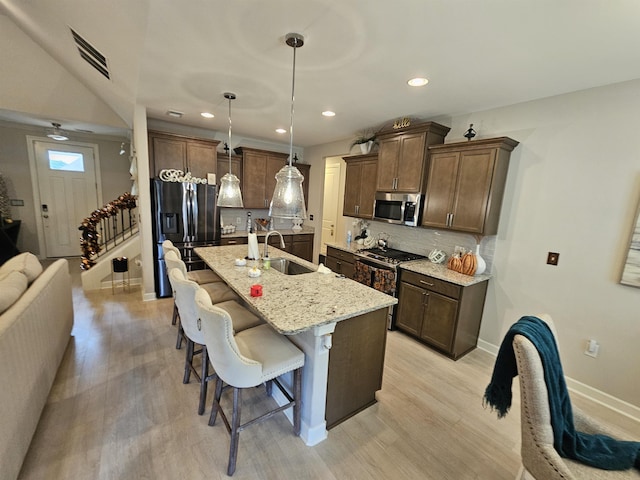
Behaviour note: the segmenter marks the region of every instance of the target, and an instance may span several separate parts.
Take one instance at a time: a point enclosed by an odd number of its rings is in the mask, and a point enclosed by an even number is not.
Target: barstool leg
[[[241,413],[241,389],[234,387],[233,402],[233,415],[231,429],[231,440],[227,475],[231,476],[235,472],[239,439],[239,432]]]
[[[191,339],[187,338],[187,348],[185,358],[185,368],[183,380],[183,384],[189,383],[190,379],[191,370],[191,366],[193,358],[194,343]]]
[[[210,426],[214,426],[216,420],[219,407],[219,404],[222,392],[223,386],[223,380],[216,376],[216,382],[214,398],[212,405],[212,409],[209,420],[208,425]]]
[[[183,336],[183,332],[184,332],[182,327],[181,322],[178,317],[178,330],[176,342],[176,349],[181,349],[182,342]]]
[[[300,436],[301,424],[301,386],[302,368],[298,368],[293,372],[294,378],[294,399],[295,403],[293,408],[294,424],[294,432],[296,436]]]
[[[174,300],[172,319],[172,325],[176,325],[178,316],[178,309],[176,304]]]
[[[208,382],[208,365],[209,367],[208,354],[206,345],[202,345],[202,368],[200,386],[200,397],[198,409],[198,414],[203,415],[205,408],[206,399]]]

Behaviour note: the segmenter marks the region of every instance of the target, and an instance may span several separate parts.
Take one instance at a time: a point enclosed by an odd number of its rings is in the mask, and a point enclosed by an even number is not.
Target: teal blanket
[[[522,318],[510,328],[501,344],[490,383],[486,389],[484,397],[484,402],[496,410],[499,418],[505,417],[511,405],[512,395],[511,389],[513,377],[517,375],[517,366],[512,344],[514,335],[519,334],[529,339],[538,350],[543,365],[545,382],[548,390],[551,419],[554,436],[554,447],[561,456],[572,459],[597,468],[609,470],[624,470],[633,467],[640,468],[640,442],[622,441],[603,435],[591,435],[576,431],[574,427],[572,409],[557,348],[554,337],[547,324],[535,316],[527,316]]]

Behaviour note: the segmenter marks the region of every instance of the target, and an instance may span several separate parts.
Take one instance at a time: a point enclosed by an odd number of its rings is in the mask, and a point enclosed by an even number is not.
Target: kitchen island
[[[375,392],[381,388],[386,340],[386,327],[388,308],[398,302],[395,298],[333,273],[327,274],[316,272],[317,266],[271,246],[269,250],[271,258],[286,258],[315,271],[297,275],[286,275],[272,268],[262,271],[262,276],[255,278],[248,277],[248,270],[259,262],[247,260],[247,266],[236,266],[234,261],[247,255],[247,245],[196,248],[195,252],[261,317],[280,333],[285,335],[305,353],[305,364],[303,372],[301,436],[307,445],[315,445],[326,438],[328,429],[375,403]],[[251,285],[262,285],[263,293],[261,297],[252,297],[250,293]],[[280,403],[285,403],[285,397],[278,398],[274,389],[274,398]]]

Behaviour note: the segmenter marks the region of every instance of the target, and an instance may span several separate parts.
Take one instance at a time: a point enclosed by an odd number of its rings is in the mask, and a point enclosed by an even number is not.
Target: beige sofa
[[[74,319],[71,284],[68,262],[60,258],[43,271],[37,258],[31,254],[25,253],[11,259],[0,268],[0,480],[13,480],[17,477],[44,407],[61,360],[69,341]]]

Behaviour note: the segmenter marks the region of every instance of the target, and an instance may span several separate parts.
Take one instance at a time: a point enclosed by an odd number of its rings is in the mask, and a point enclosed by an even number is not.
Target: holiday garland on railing
[[[131,210],[136,207],[136,196],[127,192],[99,209],[93,211],[89,217],[85,218],[79,228],[82,232],[80,241],[82,250],[81,265],[81,270],[89,270],[96,262],[94,259],[100,251],[99,239],[100,235],[97,231],[97,226],[101,220],[118,215],[119,212],[125,209]]]

